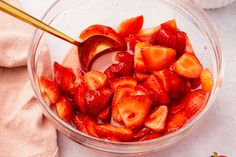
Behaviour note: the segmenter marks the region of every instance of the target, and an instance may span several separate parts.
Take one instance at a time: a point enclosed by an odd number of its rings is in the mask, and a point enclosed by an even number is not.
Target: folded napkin
[[[26,60],[30,37],[32,33],[32,27],[2,12],[0,12],[0,157],[54,157],[58,156],[57,137],[56,130],[43,115],[40,106],[37,102],[30,84],[27,73]],[[19,7],[19,3],[15,0],[6,1],[18,7]]]

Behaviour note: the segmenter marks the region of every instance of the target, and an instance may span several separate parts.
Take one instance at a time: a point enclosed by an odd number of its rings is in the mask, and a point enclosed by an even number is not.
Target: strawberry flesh
[[[59,117],[63,120],[67,122],[70,122],[72,117],[74,113],[74,108],[73,108],[71,100],[70,101],[67,97],[61,96],[58,100],[55,105],[56,105],[56,109]]]
[[[137,84],[137,80],[135,78],[131,77],[121,77],[119,78],[118,78],[112,82],[111,87],[114,91],[116,89],[120,86],[126,86],[135,87]]]

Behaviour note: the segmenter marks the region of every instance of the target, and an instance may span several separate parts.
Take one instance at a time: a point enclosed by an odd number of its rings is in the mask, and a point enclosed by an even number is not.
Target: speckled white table
[[[226,68],[225,69],[225,74],[223,86],[215,102],[215,106],[209,114],[207,119],[196,130],[186,137],[180,142],[168,148],[158,152],[147,155],[149,157],[208,157],[215,151],[229,156],[230,157],[236,157],[236,1],[234,3],[226,7],[214,10],[207,10],[208,15],[213,19],[220,33]],[[75,143],[63,135],[58,132],[58,140],[60,156],[63,157],[108,157],[113,155],[99,152],[86,148]],[[20,0],[24,8],[33,15],[37,17],[40,17],[47,7],[51,4],[53,0]]]

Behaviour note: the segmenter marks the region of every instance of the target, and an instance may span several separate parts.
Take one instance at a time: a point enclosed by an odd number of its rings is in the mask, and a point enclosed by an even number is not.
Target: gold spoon
[[[46,24],[32,16],[21,10],[2,0],[0,0],[0,10],[16,18],[33,26],[43,31],[47,32],[72,44],[77,46],[78,48],[79,59],[81,66],[81,68],[85,71],[86,71],[90,70],[88,66],[89,66],[91,60],[97,55],[105,50],[111,49],[111,50],[116,47],[116,49],[119,47],[124,47],[123,45],[108,37],[104,35],[94,35],[85,40],[81,42],[78,41],[74,39],[54,28]]]

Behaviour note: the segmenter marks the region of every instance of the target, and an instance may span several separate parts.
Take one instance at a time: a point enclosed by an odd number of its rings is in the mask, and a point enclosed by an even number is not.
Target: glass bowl
[[[52,66],[50,62],[56,61],[61,63],[73,45],[62,40],[52,36],[37,29],[32,38],[28,56],[28,69],[31,83],[40,105],[46,117],[54,124],[57,129],[66,135],[71,139],[82,145],[99,150],[108,152],[133,154],[134,153],[143,153],[160,150],[169,146],[179,141],[194,128],[198,125],[201,119],[206,116],[214,101],[220,88],[223,74],[222,54],[218,36],[215,27],[205,14],[194,2],[187,0],[150,0],[146,1],[140,0],[73,0],[59,0],[52,5],[45,14],[41,20],[60,30],[73,38],[77,38],[80,32],[88,26],[94,24],[103,24],[115,27],[123,20],[127,18],[140,15],[144,15],[144,28],[155,26],[167,20],[175,18],[179,28],[187,33],[197,56],[200,60],[204,67],[208,67],[212,72],[214,79],[214,86],[208,98],[207,104],[203,111],[191,120],[183,127],[177,131],[154,140],[139,142],[112,142],[91,137],[80,132],[67,123],[61,120],[54,111],[54,107],[49,105],[43,94],[41,94],[38,79],[44,68],[44,73],[50,74]],[[46,44],[49,51],[46,51],[45,44]]]

